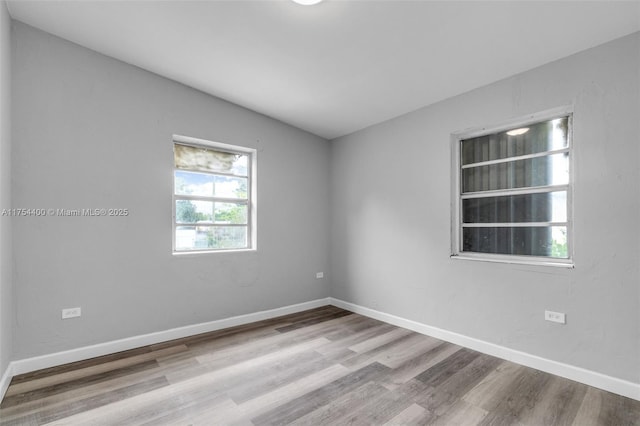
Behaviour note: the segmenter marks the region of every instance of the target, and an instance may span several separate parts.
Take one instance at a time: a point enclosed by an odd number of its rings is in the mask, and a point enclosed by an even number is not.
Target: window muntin
[[[471,134],[462,134],[455,137],[454,161],[458,174],[455,180],[455,197],[456,201],[453,255],[491,260],[563,263],[571,263],[571,225],[570,218],[571,182],[570,173],[571,113],[564,112],[513,125],[496,131]],[[512,128],[528,129],[518,135],[510,135]]]
[[[254,207],[252,200],[252,170],[255,158],[255,151],[249,149],[210,142],[193,143],[174,140],[174,226],[174,253],[251,249],[253,242],[252,211]]]

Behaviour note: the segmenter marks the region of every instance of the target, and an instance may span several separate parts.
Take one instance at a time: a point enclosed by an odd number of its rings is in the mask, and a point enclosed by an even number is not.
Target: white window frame
[[[172,235],[172,253],[177,256],[194,255],[206,253],[231,253],[257,251],[257,149],[250,148],[179,135],[173,135],[172,142],[172,162],[174,166],[172,169]],[[176,250],[176,228],[181,225],[176,223],[176,200],[186,198],[182,196],[176,196],[175,185],[175,171],[180,169],[175,168],[174,149],[176,144],[188,145],[196,147],[206,148],[210,148],[214,150],[244,155],[248,155],[247,186],[247,238],[248,246],[241,248],[211,249],[211,248],[188,250]],[[186,196],[193,199],[197,198],[214,200],[217,197],[198,197]]]
[[[573,147],[573,106],[562,106],[503,122],[497,125],[467,129],[451,134],[451,157],[452,161],[451,174],[451,258],[456,259],[531,265],[555,266],[574,268],[573,258],[574,235],[573,226],[573,196],[574,174]],[[501,132],[534,124],[540,122],[563,117],[569,117],[569,127],[567,148],[559,150],[547,151],[543,153],[509,158],[525,159],[533,157],[565,152],[569,153],[569,183],[565,185],[540,187],[539,192],[551,192],[550,189],[567,191],[567,242],[568,258],[555,258],[543,256],[528,256],[471,252],[462,250],[462,198],[461,179],[462,169],[460,157],[461,141],[468,139]],[[491,196],[510,195],[521,192],[517,190],[491,191]],[[538,190],[528,190],[523,192],[531,193]],[[551,222],[540,225],[551,226]],[[478,196],[489,196],[485,193]],[[513,226],[513,222],[507,225]]]

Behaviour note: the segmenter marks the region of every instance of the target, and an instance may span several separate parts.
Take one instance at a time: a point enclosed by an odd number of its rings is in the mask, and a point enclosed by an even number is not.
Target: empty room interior
[[[185,1],[0,1],[0,424],[195,425],[232,424],[640,425],[640,1],[448,1],[337,0]]]

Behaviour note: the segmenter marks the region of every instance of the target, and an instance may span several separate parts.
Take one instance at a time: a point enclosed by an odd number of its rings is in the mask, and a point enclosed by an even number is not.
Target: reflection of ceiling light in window
[[[510,136],[516,136],[521,135],[525,133],[530,129],[528,128],[517,128],[519,129],[515,129],[505,132]]]
[[[296,3],[303,5],[313,5],[319,3],[324,0],[292,0]]]

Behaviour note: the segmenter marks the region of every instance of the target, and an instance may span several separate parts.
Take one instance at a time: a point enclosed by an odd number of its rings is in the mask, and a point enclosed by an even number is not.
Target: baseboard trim
[[[640,401],[640,384],[631,382],[578,367],[544,358],[477,339],[414,321],[334,298],[329,298],[331,304],[344,309],[394,325],[436,338],[519,364],[559,376]]]
[[[14,375],[13,372],[13,363],[9,363],[9,364],[0,379],[0,401],[2,401],[7,390]]]
[[[13,376],[51,367],[101,356],[135,348],[254,322],[328,305],[332,305],[372,318],[503,359],[546,372],[640,401],[640,384],[631,382],[574,366],[547,359],[442,329],[338,299],[330,297],[259,312],[142,335],[11,362],[0,379],[0,401],[4,396]]]
[[[254,313],[236,316],[219,320],[176,328],[93,345],[55,353],[15,361],[11,363],[5,375],[9,382],[13,376],[69,363],[83,360],[149,345],[186,337],[281,316],[323,306],[330,305],[329,298],[325,298]],[[5,378],[3,375],[3,387]]]

